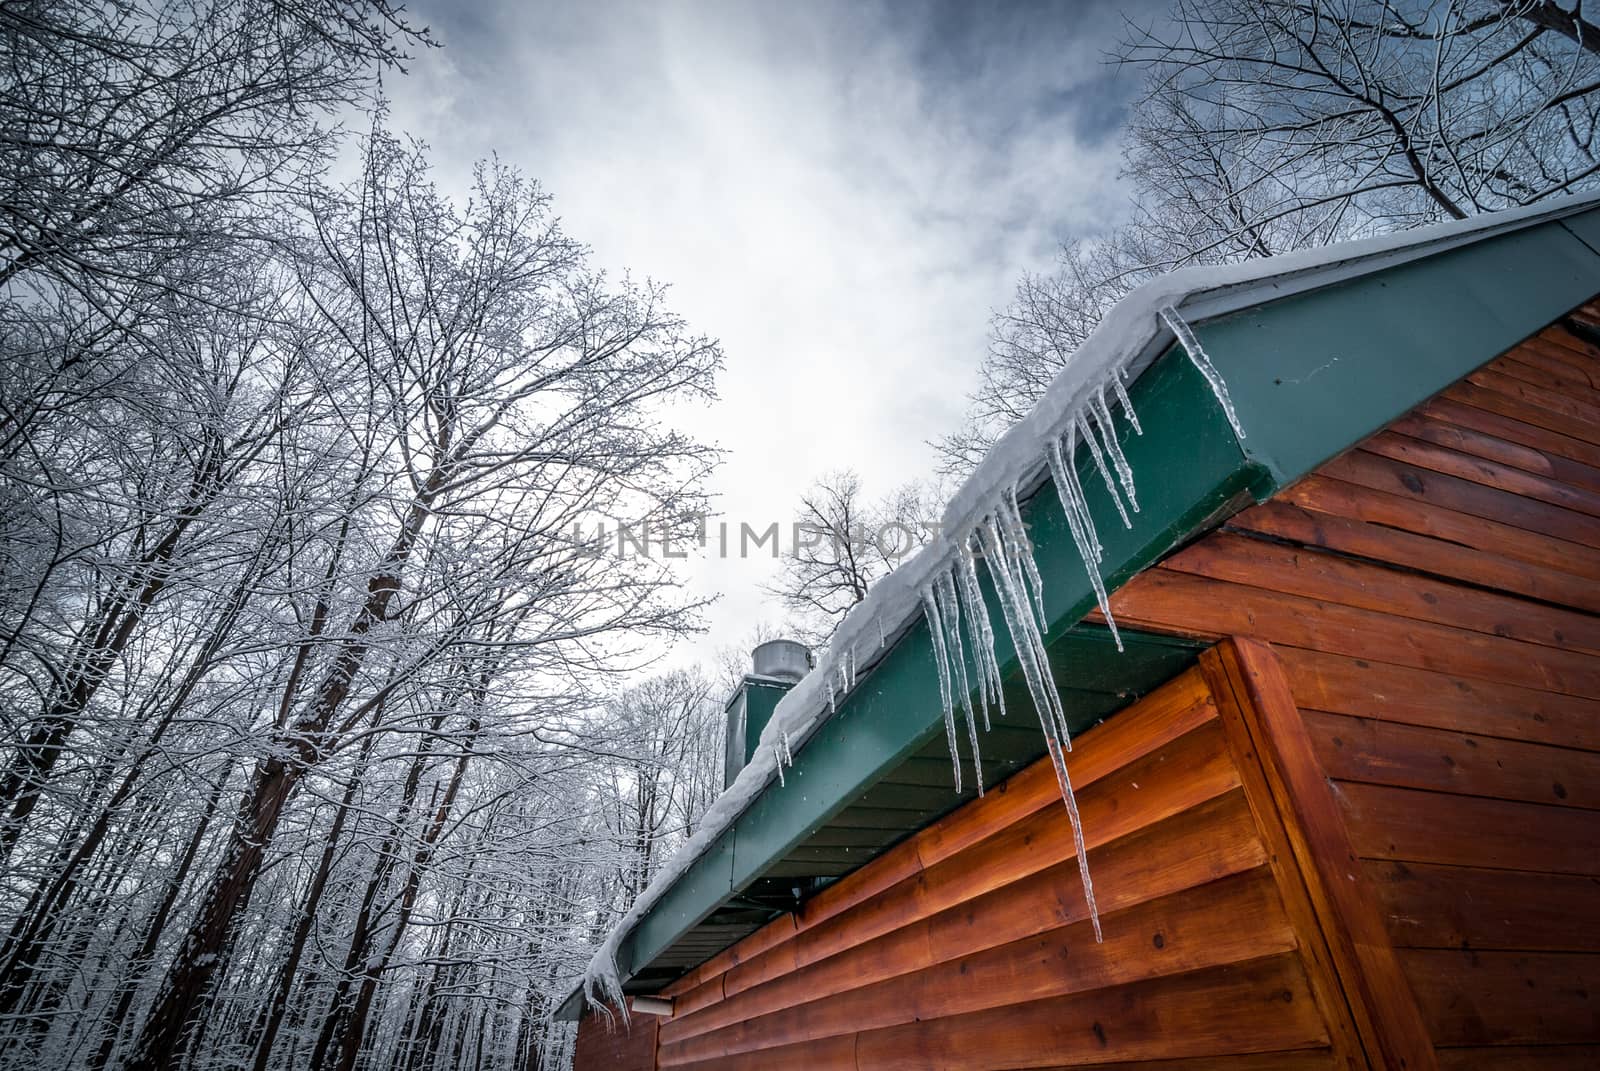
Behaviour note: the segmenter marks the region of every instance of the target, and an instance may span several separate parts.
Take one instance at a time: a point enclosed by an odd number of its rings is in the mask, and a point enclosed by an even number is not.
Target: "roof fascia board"
[[[1383,427],[1600,292],[1600,255],[1559,221],[1540,226],[1507,231],[1485,241],[1451,247],[1425,259],[1400,262],[1381,272],[1282,298],[1197,325],[1194,330],[1226,382],[1247,435],[1241,446],[1282,487]],[[1573,221],[1600,231],[1600,210]]]

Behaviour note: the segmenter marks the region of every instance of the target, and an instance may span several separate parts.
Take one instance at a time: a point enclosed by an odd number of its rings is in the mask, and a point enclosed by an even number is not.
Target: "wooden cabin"
[[[1109,643],[1051,485],[1042,481],[1026,507],[1047,598],[1050,664],[1078,732],[1069,759],[1104,937],[1092,934],[1069,821],[1014,657],[1008,663],[1007,713],[983,739],[987,795],[955,794],[925,627],[913,623],[797,753],[784,786],[771,785],[625,936],[619,958],[631,993],[654,995],[663,1014],[581,1015],[578,1069],[1022,1069],[1600,1068],[1600,303],[1600,207],[1577,199],[1552,208],[1431,229],[1310,263],[1288,259],[1251,280],[1193,294],[1180,307],[1232,392],[1242,439],[1171,335],[1150,324],[1152,358],[1130,389],[1144,432],[1125,436],[1143,507],[1124,530],[1106,497],[1093,500],[1123,653]]]

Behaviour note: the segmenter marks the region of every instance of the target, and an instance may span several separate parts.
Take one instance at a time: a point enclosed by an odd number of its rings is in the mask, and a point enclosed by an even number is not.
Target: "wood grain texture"
[[[1439,1051],[1441,1071],[1591,1071],[1600,1065],[1600,1046],[1578,1045],[1542,1045],[1511,1047],[1444,1048]]]
[[[1591,999],[1600,938],[1600,590],[1595,523],[1600,510],[1600,349],[1554,327],[1394,422],[1390,427],[1127,584],[1112,598],[1120,623],[1196,637],[1248,636],[1274,645],[1309,754],[1287,796],[1342,831],[1343,837],[1312,848],[1334,890],[1342,870],[1368,903],[1365,941],[1396,964],[1443,1067],[1595,1067],[1600,1017]],[[1364,964],[1352,1000],[1374,973]]]
[[[1305,902],[1290,914],[1308,947],[1313,989],[1336,1036],[1347,1021],[1371,1065],[1416,1071],[1436,1067],[1432,1044],[1400,963],[1388,939],[1377,904],[1363,880],[1337,802],[1327,784],[1281,665],[1267,644],[1238,637],[1206,653],[1202,660],[1225,722],[1234,724],[1240,766],[1260,771],[1258,819],[1273,853],[1288,900]],[[1356,1041],[1334,1048],[1356,1052]]]
[[[657,1032],[661,1020],[655,1016],[633,1015],[625,1023],[621,1016],[613,1012],[611,1017],[589,1011],[579,1022],[573,1071],[653,1071],[657,1066]]]
[[[1533,953],[1460,950],[1402,950],[1419,999],[1434,1034],[1442,1046],[1467,1046],[1505,1044],[1556,1044],[1593,1042],[1600,1015],[1600,956],[1583,953]]]
[[[1600,953],[1600,880],[1592,877],[1465,867],[1369,860],[1364,862],[1368,880],[1375,890],[1393,943],[1398,947],[1531,951],[1579,951]]]
[[[1349,1022],[1330,1028],[1325,1006],[1339,1003],[1329,971],[1304,948],[1304,903],[1286,906],[1281,880],[1205,674],[1193,669],[1075,743],[1073,767],[1104,939],[1094,938],[1067,818],[1047,760],[956,812],[815,900],[800,916],[780,920],[693,973],[677,990],[677,1013],[660,1027],[661,1067],[802,1067],[813,1052],[818,1066],[1020,1067],[1199,1058],[1223,1060],[1264,1051],[1289,1067],[1365,1066]]]

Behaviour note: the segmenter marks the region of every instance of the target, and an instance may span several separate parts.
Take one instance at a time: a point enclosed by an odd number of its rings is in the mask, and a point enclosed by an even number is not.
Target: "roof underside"
[[[1257,283],[1247,301],[1209,295],[1197,301],[1190,323],[1231,391],[1246,438],[1236,439],[1207,382],[1175,346],[1159,351],[1130,391],[1145,433],[1118,435],[1137,478],[1141,510],[1125,530],[1088,459],[1080,458],[1080,475],[1104,548],[1105,582],[1110,590],[1254,500],[1267,497],[1600,292],[1600,211],[1591,199],[1410,258],[1386,257],[1363,272],[1342,264],[1325,285]],[[652,992],[975,795],[969,760],[963,793],[954,792],[930,640],[925,625],[914,620],[796,754],[784,786],[769,785],[713,845],[694,860],[623,938],[616,959],[630,992]],[[1020,488],[1045,592],[1048,651],[1075,732],[1118,711],[1186,667],[1198,652],[1187,642],[1151,635],[1124,635],[1126,652],[1118,655],[1105,629],[1080,623],[1095,599],[1053,489],[1039,493],[1043,474]],[[1044,755],[1043,741],[1013,650],[1001,629],[994,650],[1007,683],[1007,715],[981,736],[987,785]],[[561,1012],[575,1018],[582,1001],[576,993]],[[1002,617],[984,576],[992,621]]]
[[[796,908],[811,892],[857,867],[977,796],[967,744],[962,740],[963,784],[960,793],[953,789],[952,757],[943,732],[893,767],[878,781],[769,865],[751,887],[728,899],[659,954],[624,987],[629,992],[652,992],[783,913]],[[1128,705],[1192,664],[1201,648],[1184,640],[1151,634],[1123,633],[1124,653],[1118,654],[1107,629],[1084,623],[1063,636],[1049,648],[1054,679],[1071,684],[1061,689],[1074,733],[1084,731]],[[1014,676],[1006,684],[1004,717],[991,710],[991,729],[980,733],[984,786],[992,787],[1045,755],[1044,740],[1025,685]]]

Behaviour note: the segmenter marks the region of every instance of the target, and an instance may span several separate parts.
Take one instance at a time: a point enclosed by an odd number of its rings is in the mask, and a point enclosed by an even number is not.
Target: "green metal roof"
[[[1246,438],[1238,441],[1206,382],[1176,346],[1160,350],[1129,391],[1145,432],[1121,441],[1137,478],[1141,510],[1124,530],[1101,482],[1084,461],[1082,485],[1099,524],[1107,586],[1112,589],[1245,505],[1270,495],[1600,292],[1600,212],[1594,199],[1576,200],[1537,215],[1527,214],[1500,229],[1451,232],[1449,240],[1365,261],[1359,269],[1325,264],[1314,278],[1287,274],[1180,306],[1231,392]],[[953,792],[936,675],[926,627],[917,620],[796,753],[784,786],[770,785],[708,851],[691,865],[621,942],[617,961],[630,992],[652,992],[797,903],[817,887],[860,866],[974,795]],[[1057,498],[1040,476],[1024,506],[1051,617],[1045,639],[1075,732],[1112,715],[1189,664],[1197,651],[1172,637],[1124,633],[1126,652],[1118,655],[1104,629],[1079,623],[1095,601]],[[1005,630],[999,629],[995,651],[1007,683],[1007,716],[981,738],[989,784],[1044,755],[1043,739]],[[986,575],[983,580],[993,619],[1001,617]],[[561,1011],[574,1018],[582,1009],[576,993]]]

